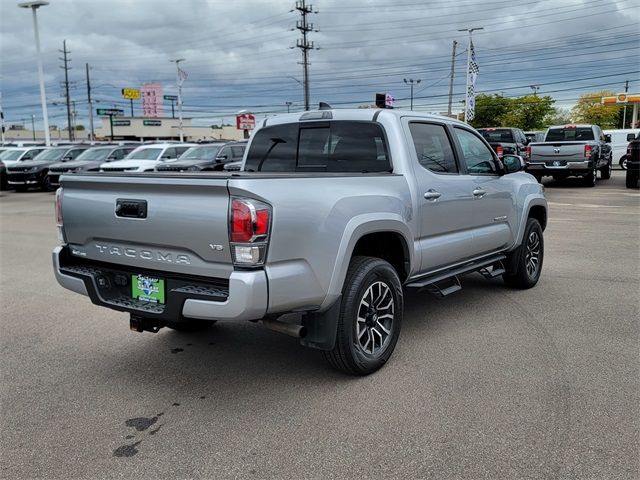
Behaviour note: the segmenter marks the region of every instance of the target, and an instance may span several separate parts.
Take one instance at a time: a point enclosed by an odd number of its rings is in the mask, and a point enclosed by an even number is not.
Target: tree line
[[[600,91],[583,94],[572,109],[566,109],[555,107],[555,100],[550,96],[527,95],[515,98],[508,98],[498,94],[490,95],[483,94],[476,96],[475,117],[471,124],[474,128],[491,127],[507,127],[520,128],[526,131],[544,129],[552,125],[560,125],[570,123],[596,124],[603,128],[629,128],[631,121],[631,108],[628,107],[625,126],[623,126],[623,104],[601,105],[601,98],[605,96],[615,96],[616,92],[608,91]]]

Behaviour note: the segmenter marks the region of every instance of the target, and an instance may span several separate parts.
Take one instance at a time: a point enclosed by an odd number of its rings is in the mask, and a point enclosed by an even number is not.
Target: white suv
[[[183,153],[191,147],[196,146],[196,144],[186,143],[159,143],[140,146],[128,154],[123,160],[112,162],[107,162],[100,165],[100,172],[140,172],[153,171],[156,166],[166,161],[175,161]]]

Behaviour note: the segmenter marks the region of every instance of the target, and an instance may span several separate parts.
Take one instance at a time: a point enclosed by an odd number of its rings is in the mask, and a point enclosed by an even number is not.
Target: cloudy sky
[[[461,110],[465,81],[467,35],[457,29],[485,27],[473,35],[480,72],[476,90],[513,97],[531,93],[530,85],[539,85],[539,94],[552,95],[560,106],[571,106],[581,93],[605,89],[623,91],[625,80],[629,80],[630,92],[640,92],[640,0],[316,0],[311,20],[316,30],[309,37],[319,49],[311,51],[311,104],[323,101],[341,107],[373,103],[375,92],[391,92],[400,108],[409,106],[409,89],[402,78],[421,79],[414,91],[415,110],[446,112],[452,41],[459,41],[455,65],[454,110]],[[76,101],[79,123],[87,124],[85,62],[90,64],[93,95],[99,106],[129,108],[119,93],[122,87],[139,87],[146,82],[161,82],[165,94],[175,94],[175,67],[169,59],[184,58],[183,69],[189,74],[183,88],[185,116],[193,117],[195,124],[230,122],[238,110],[250,110],[261,116],[285,112],[289,101],[294,111],[303,105],[301,52],[294,47],[300,35],[295,29],[299,15],[294,10],[295,0],[50,0],[50,5],[38,10],[50,124],[64,125],[66,121],[61,84],[64,78],[58,51],[66,38],[71,60],[72,99]],[[34,115],[39,126],[41,116],[31,13],[17,6],[17,0],[0,0],[0,88],[6,123],[19,122]]]

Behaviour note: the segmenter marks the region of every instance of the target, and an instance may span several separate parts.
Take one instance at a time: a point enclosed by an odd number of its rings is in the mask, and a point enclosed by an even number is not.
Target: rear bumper
[[[183,319],[220,320],[255,320],[263,318],[266,312],[268,303],[268,294],[266,274],[263,270],[249,271],[234,271],[228,280],[192,278],[151,271],[142,272],[129,270],[126,266],[84,261],[69,254],[68,247],[58,246],[53,250],[52,257],[55,277],[61,286],[77,293],[88,296],[94,304],[161,321],[179,321]],[[132,274],[149,274],[166,279],[166,303],[162,305],[132,299],[129,294],[130,286],[126,283]]]
[[[560,161],[534,162],[529,163],[526,169],[527,172],[536,175],[563,175],[567,176],[578,175],[584,175],[591,171],[593,167],[593,161]]]

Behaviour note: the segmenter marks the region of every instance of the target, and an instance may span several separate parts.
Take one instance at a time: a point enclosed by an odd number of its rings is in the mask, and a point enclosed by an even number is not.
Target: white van
[[[618,129],[604,130],[603,134],[611,134],[612,157],[612,164],[614,167],[617,165],[626,170],[626,152],[629,142],[634,139],[636,135],[640,132],[640,128],[635,128],[633,129]]]

